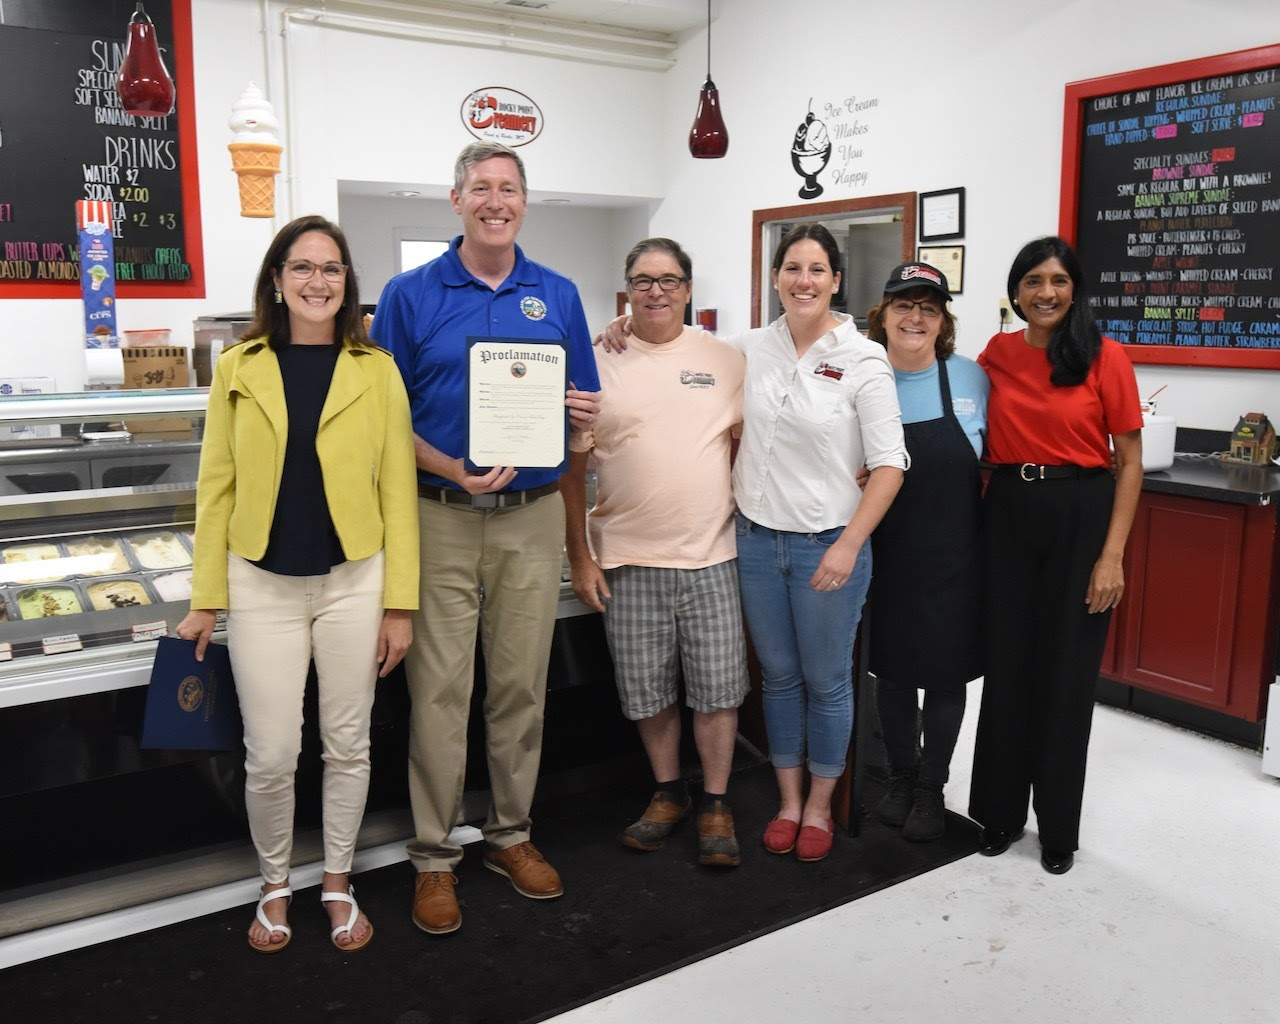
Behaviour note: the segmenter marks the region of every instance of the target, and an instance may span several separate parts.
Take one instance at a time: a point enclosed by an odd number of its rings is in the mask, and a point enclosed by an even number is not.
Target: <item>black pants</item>
[[[984,500],[984,572],[987,639],[987,666],[976,739],[969,814],[987,828],[1014,832],[1025,823],[1031,794],[1042,846],[1057,851],[1075,851],[1079,845],[1079,827],[1095,689],[1111,614],[1088,614],[1085,598],[1092,569],[1100,552],[1110,519],[1115,482],[1109,473],[1082,478],[1022,482],[1015,474],[994,473]]]
[[[966,689],[964,683],[953,689],[925,689],[922,716],[916,685],[878,679],[876,692],[877,708],[890,769],[896,773],[917,769],[922,783],[941,786],[948,781],[950,763],[963,721],[966,699]]]

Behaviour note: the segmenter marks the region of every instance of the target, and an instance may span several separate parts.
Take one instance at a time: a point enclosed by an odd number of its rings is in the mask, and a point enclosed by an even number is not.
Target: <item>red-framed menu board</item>
[[[168,118],[136,118],[122,112],[114,82],[123,56],[135,0],[2,0],[0,12],[0,298],[76,298],[80,293],[75,202],[82,199],[109,201],[113,214],[116,296],[128,298],[201,298],[205,295],[196,147],[190,0],[145,0],[166,64],[176,83],[176,111]]]
[[[1280,369],[1280,44],[1072,83],[1066,87],[1059,233],[1074,243],[1086,271],[1102,332],[1124,343],[1133,362]]]

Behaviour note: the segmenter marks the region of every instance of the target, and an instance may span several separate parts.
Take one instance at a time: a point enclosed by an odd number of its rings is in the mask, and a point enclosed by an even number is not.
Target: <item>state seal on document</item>
[[[197,676],[192,675],[184,678],[177,688],[177,700],[180,707],[184,712],[194,712],[200,705],[203,699],[203,687],[201,681]]]

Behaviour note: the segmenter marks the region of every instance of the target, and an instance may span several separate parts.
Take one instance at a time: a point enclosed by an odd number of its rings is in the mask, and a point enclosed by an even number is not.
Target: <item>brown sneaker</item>
[[[700,813],[697,818],[699,853],[699,863],[706,866],[734,867],[740,863],[740,852],[734,829],[733,812],[722,802],[717,799],[712,810]]]
[[[454,888],[458,880],[451,872],[419,872],[416,877],[415,896],[412,917],[414,924],[423,931],[434,934],[447,934],[460,929],[461,915]]]
[[[623,845],[640,851],[651,852],[660,849],[677,824],[689,815],[691,808],[691,801],[687,796],[682,804],[671,800],[662,790],[655,793],[641,818],[624,829],[618,838]]]
[[[535,899],[548,899],[562,896],[563,890],[560,876],[529,841],[505,849],[488,851],[483,858],[487,868],[507,877],[518,892],[527,897]]]

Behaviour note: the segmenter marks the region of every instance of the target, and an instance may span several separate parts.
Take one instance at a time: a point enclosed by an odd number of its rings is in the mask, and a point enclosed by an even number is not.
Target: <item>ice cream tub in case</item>
[[[190,565],[192,561],[190,552],[181,539],[178,532],[173,530],[164,530],[133,534],[128,539],[134,556],[140,566],[145,569],[163,569],[178,568]]]
[[[90,536],[65,541],[66,550],[72,565],[74,574],[82,576],[99,576],[132,572],[135,567],[129,559],[120,538],[108,536]]]
[[[27,587],[14,591],[11,596],[20,618],[25,620],[56,617],[77,614],[85,610],[85,603],[78,589],[73,584],[62,583],[49,585]]]
[[[94,610],[108,610],[149,605],[153,603],[152,596],[142,579],[137,577],[118,577],[110,579],[84,583],[84,590],[90,604]]]
[[[160,600],[165,602],[190,600],[191,595],[191,586],[192,572],[188,570],[181,570],[152,577],[151,584]]]
[[[70,573],[62,548],[54,542],[42,541],[11,545],[0,550],[0,583],[28,584],[50,582],[65,579]]]

